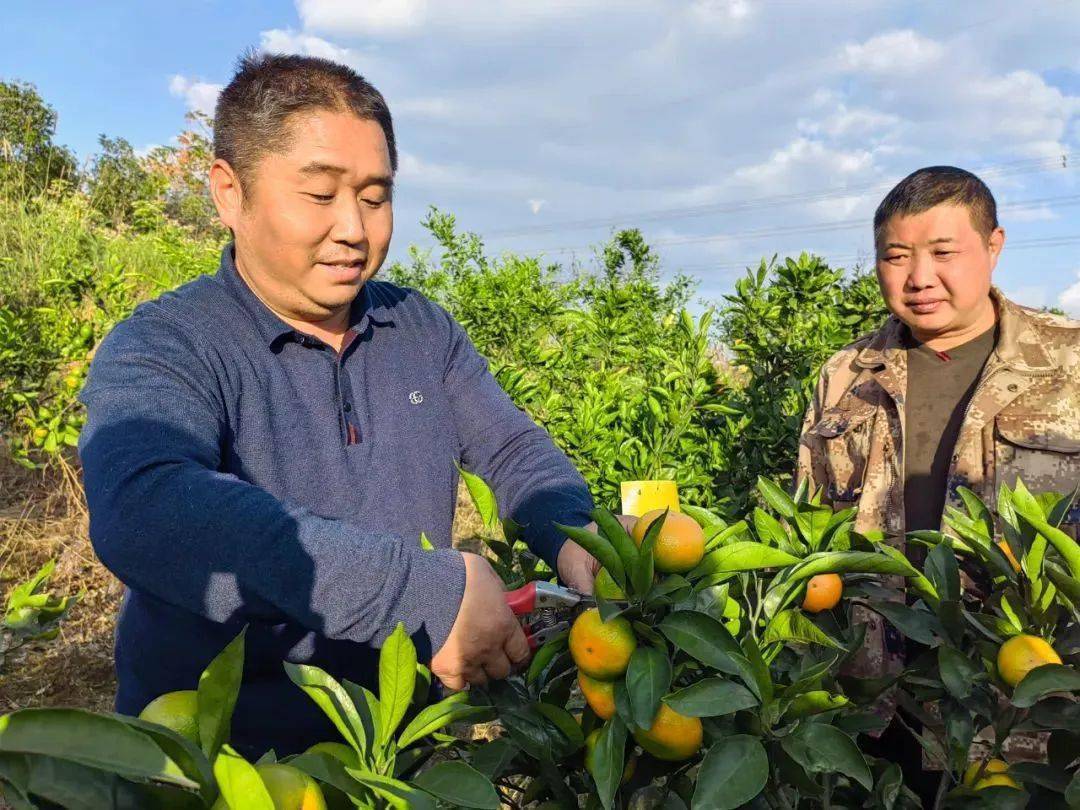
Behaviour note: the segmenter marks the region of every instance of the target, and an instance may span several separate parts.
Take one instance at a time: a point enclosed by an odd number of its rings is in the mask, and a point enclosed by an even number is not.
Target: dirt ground
[[[80,707],[96,711],[111,711],[115,687],[112,650],[115,621],[123,590],[122,584],[97,561],[88,538],[88,521],[78,484],[77,470],[47,474],[25,470],[11,462],[4,446],[0,441],[0,601],[4,602],[11,587],[31,577],[49,558],[58,560],[49,588],[56,594],[73,594],[85,589],[85,597],[73,607],[55,640],[28,645],[9,656],[0,675],[0,714],[27,707],[58,706]],[[462,488],[454,526],[455,545],[463,546],[462,538],[474,536],[481,522]]]

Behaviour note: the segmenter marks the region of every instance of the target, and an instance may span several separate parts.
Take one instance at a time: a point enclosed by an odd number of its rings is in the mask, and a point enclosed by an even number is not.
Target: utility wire
[[[868,228],[869,224],[866,218],[855,219],[803,225],[785,226],[699,236],[674,237],[649,240],[650,246],[657,246],[691,244],[740,238],[752,238],[799,234],[812,234],[832,232],[842,230]],[[1080,204],[1080,194],[1047,197],[1018,201],[1000,206],[999,211],[1012,211],[1029,209],[1051,204],[1060,207]],[[570,253],[591,249],[590,244],[549,249],[541,251],[544,255]]]
[[[648,222],[688,218],[714,214],[764,210],[803,203],[821,202],[873,191],[888,190],[896,181],[880,181],[851,187],[823,189],[684,207],[657,209],[591,219],[573,220],[507,229],[488,230],[483,234],[485,239],[497,237],[502,239],[553,232],[616,226],[626,222]],[[1070,153],[1060,155],[1025,159],[978,168],[973,171],[983,177],[1003,177],[1070,168],[1070,161],[1075,166],[1076,156]]]

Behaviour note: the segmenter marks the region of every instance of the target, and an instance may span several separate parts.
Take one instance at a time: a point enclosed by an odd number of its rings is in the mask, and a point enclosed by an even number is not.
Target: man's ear
[[[999,226],[990,234],[988,241],[988,248],[991,258],[991,271],[995,268],[1006,241],[1006,237],[1004,229]]]
[[[209,172],[209,181],[211,197],[222,223],[234,234],[243,204],[243,194],[238,174],[225,160],[219,158],[214,161]]]

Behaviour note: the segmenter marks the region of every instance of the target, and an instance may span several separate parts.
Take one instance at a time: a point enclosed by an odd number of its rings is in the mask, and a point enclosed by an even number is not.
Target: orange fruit
[[[585,754],[584,756],[586,768],[592,773],[593,769],[593,759],[595,748],[602,730],[598,728],[593,731],[586,737],[585,744]],[[621,780],[621,784],[628,782],[632,777],[636,768],[636,756],[631,755],[625,765],[623,775]]]
[[[1015,572],[1019,573],[1021,570],[1021,564],[1016,558],[1011,548],[1007,542],[1003,539],[996,542],[997,547],[1001,550],[1010,563]]]
[[[613,601],[622,601],[627,599],[626,595],[623,589],[618,586],[607,569],[601,568],[594,579],[594,593],[606,600]]]
[[[163,694],[151,701],[139,714],[137,718],[167,727],[199,746],[199,735],[197,705],[197,692],[193,690],[181,690]]]
[[[656,539],[653,553],[656,570],[662,573],[686,573],[695,567],[703,559],[705,546],[704,532],[697,522],[685,514],[669,511]],[[651,523],[664,514],[664,509],[648,511],[638,519],[631,533],[636,544],[640,547]]]
[[[700,749],[703,738],[703,728],[701,720],[696,717],[687,717],[676,712],[665,703],[661,703],[660,707],[649,729],[635,729],[633,735],[638,744],[646,751],[659,759],[670,761],[679,761],[687,759]]]
[[[275,810],[327,810],[324,794],[319,786],[312,777],[292,766],[280,763],[255,765],[255,767],[273,801]]]
[[[1062,664],[1062,659],[1045,640],[1036,636],[1021,634],[1011,638],[1000,646],[997,656],[997,668],[1002,680],[1011,686],[1017,686],[1032,669],[1047,664]]]
[[[966,786],[971,787],[975,790],[980,790],[987,787],[1002,786],[1020,789],[1020,785],[1007,774],[1008,766],[1003,760],[994,758],[987,760],[984,767],[981,761],[972,762],[965,771],[962,782]]]
[[[805,611],[816,613],[833,608],[839,603],[843,588],[842,578],[837,574],[830,573],[813,576],[807,584],[806,591],[802,607]]]
[[[615,715],[614,683],[610,681],[603,681],[595,679],[580,671],[578,677],[579,686],[588,705],[597,716],[604,720],[608,720]]]
[[[613,618],[606,623],[601,620],[598,609],[592,608],[580,614],[573,624],[569,636],[569,647],[573,660],[582,673],[599,680],[613,680],[625,672],[632,654],[636,647],[636,640],[630,622],[622,616]]]

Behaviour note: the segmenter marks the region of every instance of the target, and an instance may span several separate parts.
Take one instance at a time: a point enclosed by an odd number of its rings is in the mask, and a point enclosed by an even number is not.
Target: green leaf
[[[927,556],[925,567],[926,575],[933,585],[940,599],[947,601],[956,601],[960,599],[960,584],[959,567],[954,553],[946,542],[931,549]]]
[[[752,516],[755,532],[760,540],[766,544],[787,551],[792,550],[792,545],[787,532],[779,521],[763,509],[755,507]]]
[[[821,573],[857,573],[880,574],[909,576],[919,573],[906,560],[894,558],[879,552],[841,551],[843,552],[821,552],[809,555],[798,566],[785,573],[785,581],[795,581],[809,578]]]
[[[820,550],[826,530],[834,516],[832,508],[827,506],[817,506],[810,504],[799,504],[794,517],[794,522],[805,543],[813,550]]]
[[[19,710],[0,717],[0,751],[16,754],[38,754],[67,760],[136,780],[150,780],[196,790],[200,785],[184,774],[180,767],[157,746],[151,737],[112,717],[76,709],[34,708]]]
[[[356,750],[363,761],[369,759],[371,752],[370,747],[371,741],[355,705],[349,695],[333,677],[318,667],[307,665],[297,665],[290,662],[282,662],[290,679],[308,695],[329,718],[348,743]]]
[[[568,526],[557,523],[552,523],[556,528],[584,549],[599,561],[602,566],[606,568],[620,588],[626,589],[626,573],[620,557],[608,540],[595,533],[583,528]]]
[[[712,534],[722,530],[727,527],[727,523],[719,516],[707,509],[691,505],[680,505],[680,511],[695,520],[705,533],[707,538]]]
[[[639,551],[637,546],[621,522],[609,510],[598,508],[590,512],[590,516],[596,523],[602,535],[606,538],[616,551],[626,572],[634,572],[638,563]]]
[[[709,677],[698,681],[665,697],[662,701],[682,715],[698,717],[717,717],[735,713],[758,705],[758,699],[750,691],[740,684],[718,677]]]
[[[1080,807],[1080,770],[1073,774],[1063,797],[1070,808],[1075,808]]]
[[[349,774],[344,763],[332,755],[324,752],[313,752],[309,751],[288,759],[288,764],[306,773],[318,781],[335,788],[354,798],[369,801],[369,807],[374,798],[369,789]]]
[[[228,745],[224,744],[213,764],[214,774],[223,797],[229,807],[245,810],[275,810],[275,804],[255,767],[247,761]]]
[[[803,721],[793,733],[781,739],[781,745],[785,752],[808,772],[825,774],[839,772],[853,779],[868,790],[872,789],[873,779],[864,757],[852,739],[837,727],[820,723]]]
[[[883,616],[906,636],[922,644],[933,647],[938,645],[945,636],[945,631],[937,617],[928,611],[916,609],[903,604],[883,601],[867,603],[867,607],[877,612]]]
[[[590,762],[590,772],[597,787],[597,795],[605,810],[611,810],[624,770],[625,745],[627,730],[621,719],[617,715],[605,724],[598,738]]]
[[[510,765],[519,750],[512,740],[506,737],[500,737],[481,744],[470,753],[469,759],[472,766],[487,778],[494,780],[501,776]]]
[[[491,712],[488,706],[473,706],[468,703],[470,695],[466,692],[458,692],[437,703],[427,706],[416,715],[398,737],[398,748],[403,749],[454,722],[481,715]]]
[[[573,716],[563,707],[542,701],[535,704],[536,711],[552,723],[569,743],[567,753],[580,749],[584,742],[584,736],[581,726]]]
[[[702,561],[687,577],[694,579],[717,573],[759,570],[767,568],[781,568],[799,563],[799,558],[779,549],[760,543],[740,541],[721,546],[707,554]]]
[[[172,761],[176,763],[184,774],[200,785],[200,793],[205,801],[211,799],[215,791],[213,774],[211,764],[198,745],[169,728],[134,717],[114,713],[106,715],[115,718],[150,737],[154,742]]]
[[[671,642],[698,661],[721,672],[738,675],[745,675],[747,665],[741,649],[723,624],[709,615],[693,611],[677,611],[664,618],[659,627],[660,632]],[[737,658],[743,658],[743,664],[738,663]]]
[[[626,674],[626,684],[630,699],[635,724],[642,728],[649,728],[662,700],[671,685],[672,671],[671,663],[665,653],[653,647],[645,646],[638,646],[631,656]]]
[[[379,703],[381,707],[379,745],[384,746],[389,742],[411,704],[415,686],[417,661],[416,649],[403,624],[399,624],[386,640],[380,652],[379,661]]]
[[[829,636],[800,610],[791,609],[778,612],[769,622],[762,639],[767,643],[793,641],[804,643],[815,644],[836,649],[843,649],[841,644]]]
[[[724,738],[711,747],[705,756],[699,772],[691,806],[692,810],[730,810],[745,805],[760,793],[767,781],[769,769],[768,757],[759,739],[749,735],[736,734]]]
[[[719,547],[728,543],[731,538],[744,536],[749,537],[749,527],[745,520],[740,521],[720,530],[717,533],[710,535],[707,531],[706,536],[706,552],[710,552]]]
[[[961,486],[956,489],[963,502],[970,518],[981,526],[982,531],[988,540],[993,538],[995,534],[995,528],[992,514],[983,501],[970,489]]]
[[[526,676],[526,683],[531,685],[537,681],[547,667],[568,645],[568,631],[564,631],[552,637],[539,648],[532,658]]]
[[[757,488],[765,501],[776,513],[789,520],[794,517],[796,505],[794,500],[777,484],[763,477],[759,476],[757,480]]]
[[[1034,705],[1043,697],[1054,692],[1073,692],[1080,691],[1080,672],[1066,665],[1054,664],[1047,664],[1031,670],[1015,687],[1012,697],[1012,704],[1021,708],[1028,708]]]
[[[482,477],[471,473],[458,466],[459,472],[466,484],[467,489],[485,527],[490,532],[495,532],[499,525],[498,505],[495,494]]]
[[[800,694],[791,700],[784,714],[785,722],[800,719],[839,709],[849,705],[850,701],[846,696],[832,693],[825,690],[813,690]]]
[[[974,685],[979,681],[985,679],[985,671],[974,662],[957,650],[947,645],[942,645],[938,651],[938,659],[939,669],[942,681],[949,693],[958,700],[962,700],[970,696]]]
[[[498,794],[489,780],[475,769],[460,761],[446,761],[437,764],[417,775],[413,784],[443,801],[447,802],[456,807],[479,808],[486,810],[499,810],[501,805]]]
[[[243,675],[245,627],[210,663],[200,676],[197,691],[197,707],[200,744],[208,760],[213,762],[221,746],[230,737],[232,717]]]
[[[363,784],[385,800],[393,810],[436,810],[437,806],[428,794],[400,780],[370,772],[349,768],[345,768],[346,772],[357,781]]]
[[[1041,507],[1018,478],[1013,495],[1013,505],[1017,514],[1054,547],[1065,561],[1073,577],[1080,579],[1080,545],[1063,531],[1049,524],[1045,518]]]
[[[654,549],[656,541],[662,528],[668,517],[669,510],[665,509],[663,513],[651,522],[642,540],[636,567],[629,572],[634,592],[640,595],[646,595],[652,587],[655,571]]]

